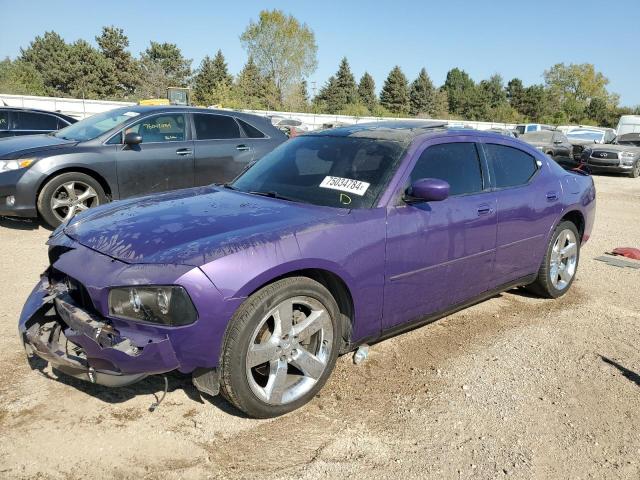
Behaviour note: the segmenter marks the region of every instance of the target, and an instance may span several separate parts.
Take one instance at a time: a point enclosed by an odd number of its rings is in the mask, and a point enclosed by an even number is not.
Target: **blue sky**
[[[357,78],[366,70],[372,74],[379,89],[390,69],[398,63],[411,80],[424,65],[437,86],[443,82],[447,71],[456,66],[465,70],[477,81],[499,72],[507,82],[511,77],[519,77],[527,84],[542,82],[542,72],[555,63],[592,63],[610,79],[609,90],[621,95],[621,104],[640,105],[640,0],[618,0],[614,2],[542,0],[528,1],[379,1],[287,1],[261,2],[252,0],[230,1],[125,1],[93,2],[89,0],[41,1],[0,0],[0,58],[13,57],[37,35],[54,29],[68,41],[84,38],[92,41],[103,25],[115,25],[124,29],[130,40],[132,52],[136,54],[145,48],[151,40],[177,43],[196,68],[204,55],[222,49],[232,73],[238,73],[247,58],[238,38],[250,20],[255,19],[262,8],[279,8],[305,22],[314,30],[318,46],[319,68],[310,78],[319,88],[336,69],[341,58],[346,55]]]

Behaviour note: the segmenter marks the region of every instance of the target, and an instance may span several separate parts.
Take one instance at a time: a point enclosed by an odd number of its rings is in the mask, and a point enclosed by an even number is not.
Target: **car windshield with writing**
[[[119,126],[134,117],[140,115],[136,112],[128,111],[125,109],[117,109],[94,115],[60,130],[53,135],[66,140],[72,140],[80,142],[93,139]]]
[[[246,192],[283,198],[289,200],[324,206],[343,208],[372,208],[387,184],[404,152],[403,144],[393,141],[358,138],[305,135],[291,140],[283,144],[264,157],[235,181],[230,187]]]
[[[567,133],[567,138],[574,140],[581,140],[592,141],[602,143],[605,135],[605,133],[600,131],[590,130],[574,130]]]

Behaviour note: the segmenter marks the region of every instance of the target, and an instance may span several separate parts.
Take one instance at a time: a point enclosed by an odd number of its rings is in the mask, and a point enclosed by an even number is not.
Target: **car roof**
[[[343,137],[351,137],[398,141],[404,143],[408,143],[419,136],[432,131],[438,131],[442,132],[446,126],[445,122],[415,120],[393,120],[387,121],[373,122],[349,125],[330,129],[315,131],[306,135],[320,136]]]
[[[51,111],[40,109],[22,107],[8,106],[0,106],[0,111],[18,111],[36,113],[48,114],[60,117],[64,119],[69,119],[77,122],[77,119],[63,113],[55,111]]]

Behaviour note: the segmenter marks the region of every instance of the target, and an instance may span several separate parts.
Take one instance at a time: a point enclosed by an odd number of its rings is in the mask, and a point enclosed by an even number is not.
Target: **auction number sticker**
[[[319,186],[322,188],[332,189],[352,193],[361,196],[365,194],[370,185],[369,183],[352,179],[332,176],[326,176]]]

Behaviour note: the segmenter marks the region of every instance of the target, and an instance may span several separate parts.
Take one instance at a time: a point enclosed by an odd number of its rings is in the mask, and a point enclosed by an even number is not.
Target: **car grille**
[[[607,160],[618,159],[618,153],[614,152],[609,152],[594,150],[591,155],[591,158],[602,160]]]
[[[50,283],[54,288],[58,285],[67,290],[69,295],[78,307],[88,312],[97,313],[97,311],[85,286],[73,278],[62,272],[52,267],[50,268],[48,278]]]

